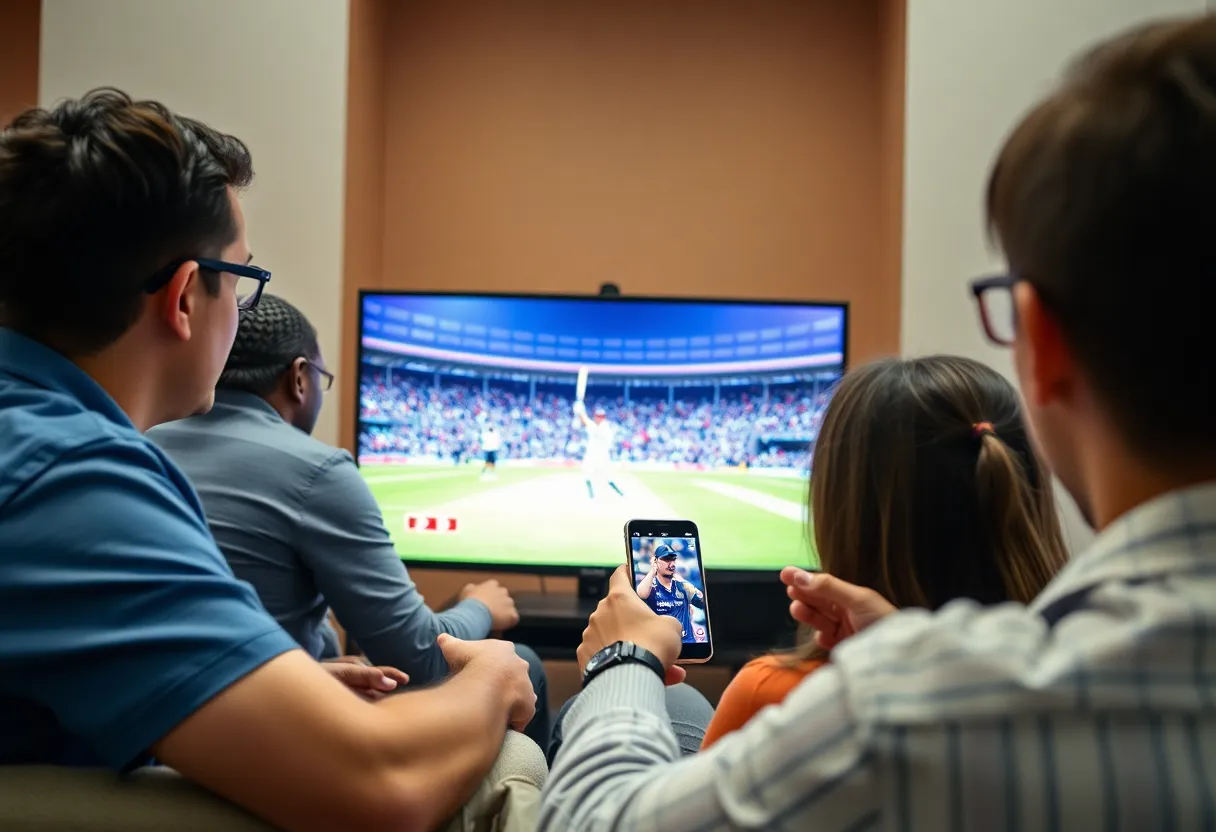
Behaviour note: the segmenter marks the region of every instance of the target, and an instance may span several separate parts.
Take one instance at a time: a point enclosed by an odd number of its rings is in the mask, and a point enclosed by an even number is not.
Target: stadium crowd
[[[458,382],[436,386],[408,373],[394,373],[390,383],[383,371],[366,371],[361,381],[360,451],[366,453],[397,453],[415,457],[461,460],[479,454],[480,429],[493,423],[503,435],[505,456],[517,459],[581,459],[587,435],[573,417],[573,400],[559,393],[538,391],[534,398],[526,391],[495,386],[485,390]],[[602,408],[617,430],[617,461],[690,464],[716,467],[741,465],[792,468],[806,467],[827,397],[802,386],[773,386],[766,401],[759,390],[721,394],[716,404],[710,397],[669,401],[637,397],[588,397],[588,408]]]

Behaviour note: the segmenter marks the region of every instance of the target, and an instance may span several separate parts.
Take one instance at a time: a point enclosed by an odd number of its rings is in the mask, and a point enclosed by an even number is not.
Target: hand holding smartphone
[[[713,650],[706,585],[698,528],[688,520],[630,520],[625,527],[626,558],[638,596],[657,614],[672,616],[682,625],[682,647],[678,663],[704,663],[712,657]]]

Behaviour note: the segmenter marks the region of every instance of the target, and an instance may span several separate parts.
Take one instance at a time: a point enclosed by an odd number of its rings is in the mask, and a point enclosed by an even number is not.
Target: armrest
[[[264,832],[273,828],[238,807],[189,782],[168,768],[145,768],[123,777],[105,769],[81,769],[44,766],[0,766],[0,828],[6,832],[50,832],[55,829],[74,832],[159,832],[169,828],[181,832]],[[508,731],[497,762],[468,803],[442,829],[446,832],[462,832],[492,828],[501,832],[532,832],[539,818],[540,795],[548,774],[542,751],[524,735]]]
[[[81,769],[46,766],[0,766],[0,829],[10,832],[46,832],[50,830],[79,830],[83,832],[151,832],[168,829],[184,832],[214,832],[225,829],[234,832],[263,832],[272,828],[238,807],[189,782],[169,769],[146,768],[122,777],[107,769]]]

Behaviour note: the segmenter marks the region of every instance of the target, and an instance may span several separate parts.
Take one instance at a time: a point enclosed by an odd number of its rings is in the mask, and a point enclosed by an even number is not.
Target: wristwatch
[[[652,669],[661,679],[665,679],[666,673],[662,663],[653,653],[629,641],[618,641],[600,650],[588,661],[583,674],[582,685],[584,689],[591,680],[608,668],[631,662],[638,662]]]

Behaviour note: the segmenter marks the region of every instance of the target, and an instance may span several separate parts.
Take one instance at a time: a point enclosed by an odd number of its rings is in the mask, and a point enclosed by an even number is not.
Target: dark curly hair
[[[215,257],[236,239],[237,229],[227,189],[247,187],[254,175],[246,145],[193,119],[177,115],[158,102],[134,100],[119,90],[102,88],[49,109],[31,109],[17,116],[0,134],[0,323],[71,355],[96,353],[118,339],[138,318],[146,282],[162,268],[192,257]],[[205,274],[207,289],[218,294],[218,277]]]
[[[272,392],[287,369],[297,358],[316,359],[319,351],[316,329],[296,307],[279,297],[264,293],[257,307],[241,313],[238,331],[226,365],[217,385],[219,389],[240,390],[264,396]]]

